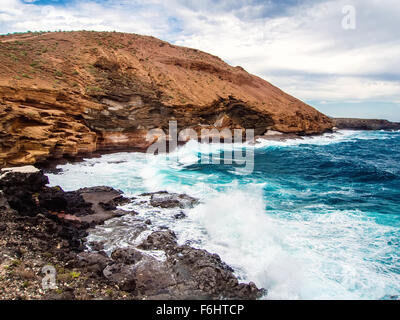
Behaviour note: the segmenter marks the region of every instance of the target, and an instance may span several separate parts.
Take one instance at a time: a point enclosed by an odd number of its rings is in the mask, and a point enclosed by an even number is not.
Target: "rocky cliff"
[[[118,33],[78,32],[60,32],[56,33],[34,33],[0,37],[0,148],[0,166],[11,165],[31,164],[51,158],[67,157],[107,150],[145,150],[151,142],[145,140],[146,131],[155,128],[168,129],[168,120],[177,120],[179,129],[189,127],[198,131],[202,128],[241,128],[254,129],[257,136],[271,130],[287,133],[310,134],[320,133],[332,128],[331,120],[316,110],[260,78],[247,73],[243,68],[230,66],[217,57],[194,49],[175,46],[152,37]]]
[[[362,130],[400,130],[400,123],[396,122],[391,122],[387,120],[377,119],[368,119],[346,118],[332,118],[333,125],[339,129]]]

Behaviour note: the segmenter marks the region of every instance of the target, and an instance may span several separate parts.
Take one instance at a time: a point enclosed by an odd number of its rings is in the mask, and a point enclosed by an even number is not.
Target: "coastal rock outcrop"
[[[20,182],[32,179],[37,182],[32,186],[39,187],[46,178],[40,171],[27,167],[24,172],[18,172],[8,173],[6,179],[3,172],[0,178],[2,185],[0,189],[0,290],[1,299],[16,299],[20,300],[43,299],[59,300],[82,299],[133,299],[130,295],[119,290],[102,276],[102,270],[112,261],[104,253],[98,252],[94,253],[84,252],[84,240],[87,235],[86,228],[89,226],[73,219],[66,219],[65,214],[53,215],[45,208],[40,208],[39,202],[35,201],[31,204],[32,210],[27,216],[26,212],[27,206],[15,207],[14,203],[10,203],[15,209],[11,207],[8,199],[10,199],[9,188],[12,182],[17,186],[23,186]],[[55,271],[56,279],[56,288],[47,290],[42,287],[43,271],[44,266],[49,266]],[[43,189],[31,194],[34,198],[44,191]],[[23,188],[22,192],[29,192],[28,188]]]
[[[180,208],[182,209],[187,208],[191,208],[198,204],[198,200],[185,194],[181,194],[171,193],[165,191],[156,192],[141,194],[141,196],[150,196],[150,203],[153,207],[168,208]]]
[[[32,166],[26,166],[15,168],[5,168],[0,170],[0,189],[7,200],[11,208],[26,216],[34,216],[41,214],[52,216],[59,219],[72,222],[81,228],[85,228],[99,224],[113,217],[117,217],[124,213],[115,206],[128,202],[130,200],[123,197],[121,191],[108,187],[101,187],[83,188],[76,191],[65,192],[59,187],[46,187],[49,181],[42,171]]]
[[[32,166],[4,169],[0,171],[0,274],[5,273],[6,277],[0,283],[0,290],[4,290],[8,298],[27,298],[24,294],[29,294],[31,299],[104,299],[108,298],[121,299],[258,299],[267,292],[252,283],[240,283],[233,273],[233,269],[220,260],[218,255],[186,245],[178,245],[175,233],[167,228],[155,231],[147,223],[136,216],[136,212],[125,211],[117,208],[119,204],[125,203],[130,200],[123,197],[120,191],[107,187],[82,188],[76,191],[65,192],[59,187],[47,187],[48,178],[39,170]],[[116,248],[108,255],[100,242],[86,243],[89,229],[111,218],[121,219],[135,215],[137,233],[130,230],[130,235],[137,238],[147,232],[145,237],[138,244]],[[197,204],[197,200],[189,196],[162,192],[147,194],[158,209],[187,208]],[[42,277],[41,268],[46,265],[57,267],[58,290],[44,292],[40,287]],[[24,288],[19,295],[8,287],[13,288],[17,284]],[[21,202],[16,200],[21,195]]]
[[[379,119],[368,119],[346,118],[333,118],[332,120],[335,127],[339,129],[363,130],[400,130],[400,122],[391,122],[387,120]]]
[[[254,129],[256,135],[262,135],[269,130],[303,135],[320,133],[332,129],[332,121],[325,115],[260,78],[247,73],[243,68],[230,66],[219,58],[198,50],[176,46],[152,37],[131,34],[99,32],[58,32],[21,35],[0,36],[0,61],[3,67],[0,71],[0,166],[33,164],[51,159],[67,158],[99,152],[121,150],[146,150],[153,141],[146,140],[146,135],[150,129],[168,130],[168,121],[177,120],[178,129],[191,128],[197,132],[203,129]]]
[[[257,299],[267,292],[257,288],[254,283],[240,284],[233,274],[233,269],[221,261],[219,256],[200,249],[196,249],[186,245],[180,247],[177,243],[175,233],[169,231],[156,231],[149,235],[138,248],[145,250],[164,250],[167,257],[165,261],[157,259],[143,251],[130,248],[124,249],[117,249],[111,254],[116,263],[109,266],[104,270],[105,276],[113,282],[129,291],[134,291],[136,296],[147,299]]]

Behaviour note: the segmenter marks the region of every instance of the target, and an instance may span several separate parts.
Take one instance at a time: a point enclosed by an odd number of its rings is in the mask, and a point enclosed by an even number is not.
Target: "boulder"
[[[178,246],[175,235],[171,230],[157,231],[150,234],[138,247],[144,251],[140,252],[133,248],[115,249],[110,257],[115,261],[115,265],[107,267],[105,275],[119,286],[124,286],[128,280],[135,284],[134,289],[135,295],[148,299],[257,299],[267,292],[262,289],[258,289],[254,283],[245,284],[239,282],[233,273],[233,269],[221,261],[220,257],[205,250],[196,249],[186,245]],[[166,253],[166,260],[156,259],[145,251],[161,250]]]
[[[135,269],[132,265],[128,265],[120,263],[115,263],[107,266],[103,271],[104,277],[114,284],[118,286],[121,290],[130,292],[135,290],[136,286],[136,278]]]
[[[115,261],[119,263],[128,264],[135,264],[138,262],[143,258],[143,254],[139,251],[134,248],[118,248],[112,252],[111,258]]]
[[[102,275],[103,271],[107,266],[108,265],[112,263],[112,261],[105,253],[93,252],[81,252],[83,253],[79,253],[77,257],[79,262],[78,263],[78,267],[84,267],[89,271],[97,275]]]
[[[170,193],[163,191],[159,192],[151,193],[144,194],[151,196],[150,200],[150,204],[155,207],[166,208],[181,208],[179,209],[192,208],[198,204],[198,199],[192,197],[185,194]]]
[[[177,244],[176,236],[174,232],[170,230],[166,230],[168,231],[157,231],[150,234],[138,247],[145,250],[164,250],[166,251],[171,248],[174,248]]]
[[[38,203],[37,195],[49,181],[47,177],[43,173],[43,172],[32,166],[24,166],[26,167],[5,168],[0,171],[0,191],[1,189],[11,208],[17,210],[20,214],[28,216],[35,216],[38,212]]]

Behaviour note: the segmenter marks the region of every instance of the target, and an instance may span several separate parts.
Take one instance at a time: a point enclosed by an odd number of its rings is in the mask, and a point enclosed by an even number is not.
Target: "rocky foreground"
[[[53,159],[117,150],[145,150],[154,142],[146,140],[146,134],[152,129],[168,130],[169,120],[177,121],[178,129],[190,128],[200,133],[201,129],[255,129],[255,135],[262,135],[269,130],[300,135],[323,133],[333,127],[331,119],[299,100],[285,93],[268,82],[245,71],[242,67],[229,65],[217,57],[195,49],[176,46],[152,37],[130,34],[106,32],[56,32],[52,33],[30,33],[19,35],[0,36],[0,151],[0,167],[31,164]]]
[[[137,247],[116,248],[109,257],[104,251],[101,243],[86,243],[86,238],[89,229],[109,219],[137,213],[117,209],[117,205],[131,201],[121,195],[120,191],[105,187],[86,188],[71,192],[64,192],[60,187],[47,187],[48,179],[41,171],[29,166],[13,170],[1,170],[0,178],[0,299],[257,299],[266,293],[264,289],[259,289],[252,283],[239,283],[231,268],[223,262],[217,255],[185,245],[181,246],[177,244],[176,236],[171,230],[165,229],[152,232]],[[163,208],[196,206],[197,200],[187,196],[159,192],[149,195],[151,205]],[[42,289],[42,268],[47,265],[55,266],[56,272],[57,289]],[[166,259],[156,259],[149,253],[153,250],[163,251]],[[142,221],[138,218],[138,228],[144,230],[151,221]]]

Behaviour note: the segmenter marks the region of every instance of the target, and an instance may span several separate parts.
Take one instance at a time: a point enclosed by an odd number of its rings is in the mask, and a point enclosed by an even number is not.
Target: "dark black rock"
[[[173,218],[177,219],[177,220],[186,218],[186,214],[182,212],[173,216],[175,217]]]
[[[99,253],[83,252],[78,255],[78,267],[86,267],[86,269],[98,275],[101,275],[103,271],[112,261],[105,253]]]
[[[129,293],[139,299],[256,299],[266,292],[252,284],[239,283],[233,273],[233,269],[220,260],[218,255],[186,245],[179,246],[174,232],[165,227],[165,230],[153,232],[137,247],[120,248],[113,251],[110,258],[104,253],[102,244],[91,244],[91,248],[98,252],[84,252],[85,246],[84,240],[87,235],[87,228],[123,213],[114,209],[118,203],[125,201],[120,191],[107,187],[86,188],[71,192],[65,192],[59,187],[50,188],[45,186],[47,180],[41,171],[23,174],[9,173],[0,177],[0,208],[3,215],[13,216],[14,231],[29,235],[29,247],[32,252],[44,252],[65,262],[66,267],[76,267],[90,273],[89,278],[104,282]],[[194,205],[199,202],[191,196],[162,192],[150,194],[152,205],[163,208],[186,208]],[[131,233],[132,237],[138,237],[143,231],[148,230],[148,221],[138,220],[131,221],[131,225],[136,225],[136,231]],[[75,299],[73,292],[65,292],[61,294],[48,294],[47,299]],[[16,251],[20,243],[8,244],[16,257],[23,254]],[[153,250],[161,251],[161,259],[155,258]],[[175,215],[176,220],[185,217],[185,213],[181,212]],[[16,196],[23,197],[18,199],[21,203],[16,202]],[[33,185],[26,185],[28,181]]]
[[[167,258],[161,261],[132,248],[118,249],[113,252],[111,256],[115,263],[104,270],[106,276],[120,287],[125,287],[127,282],[135,285],[134,293],[139,297],[145,297],[149,299],[257,299],[267,292],[257,288],[254,283],[239,283],[233,273],[233,269],[223,262],[218,255],[210,253],[204,250],[196,249],[189,246],[179,246],[176,241],[176,236],[171,230],[153,232],[138,248],[145,250],[164,250]]]
[[[162,191],[163,192],[158,192],[150,194],[145,195],[151,195],[150,204],[155,207],[166,208],[180,208],[182,209],[187,208],[191,208],[198,204],[198,200],[185,194],[170,193]]]
[[[59,187],[54,187],[50,188],[46,187],[40,193],[38,197],[40,206],[45,209],[49,211],[58,211],[56,212],[64,211],[65,213],[72,214],[78,217],[83,216],[89,215],[94,213],[92,209],[91,210],[92,205],[84,200],[81,194],[75,191],[69,192],[65,192]]]
[[[154,232],[147,237],[147,239],[142,242],[139,246],[139,248],[146,250],[166,250],[169,248],[176,246],[177,242],[175,233],[173,231],[167,230],[169,231],[160,231]]]
[[[387,120],[377,119],[368,119],[346,118],[332,118],[333,125],[339,129],[362,130],[400,130],[400,122],[391,122]]]
[[[28,216],[35,216],[39,211],[37,201],[37,197],[35,197],[38,193],[48,182],[48,178],[39,170],[35,171],[22,173],[23,172],[6,171],[2,170],[0,178],[0,190],[2,190],[11,208],[17,210],[21,215]]]
[[[113,260],[119,263],[128,264],[134,264],[138,262],[143,258],[143,254],[139,251],[133,248],[120,248],[113,251],[111,256]]]
[[[129,201],[121,195],[122,192],[109,187],[102,187],[84,188],[77,191],[65,192],[59,187],[47,187],[48,179],[42,172],[33,167],[18,168],[2,170],[0,177],[0,189],[2,196],[2,201],[0,205],[7,206],[17,211],[23,221],[23,217],[33,217],[37,223],[47,218],[46,228],[48,233],[66,240],[73,251],[82,251],[84,248],[84,239],[87,235],[86,229],[97,224],[102,223],[106,220],[124,214],[123,210],[112,210],[111,206]],[[110,206],[109,210],[104,210],[99,203],[103,201]],[[47,234],[43,234],[43,239],[46,239]]]
[[[104,243],[102,242],[89,242],[88,244],[92,249],[94,251],[103,251],[104,249]]]
[[[115,204],[110,201],[111,202],[105,202],[107,203],[101,202],[99,204],[103,209],[107,211],[113,210],[117,209],[116,208]]]
[[[103,275],[111,282],[117,285],[121,290],[126,291],[134,291],[136,287],[136,275],[133,268],[129,265],[119,263],[115,263],[106,267],[103,271]]]

